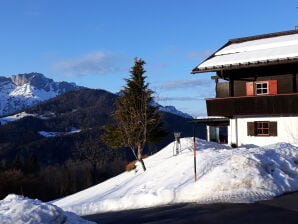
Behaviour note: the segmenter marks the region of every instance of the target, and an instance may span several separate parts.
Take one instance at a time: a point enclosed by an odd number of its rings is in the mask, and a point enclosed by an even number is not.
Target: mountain
[[[83,88],[73,83],[63,82],[57,82],[44,76],[42,73],[28,73],[13,75],[9,78],[5,77],[0,77],[0,117],[6,115],[13,114],[18,111],[28,108],[34,105],[72,90]],[[178,110],[173,106],[163,106],[157,103],[154,103],[154,106],[158,107],[162,111],[170,113],[186,118],[192,119],[193,117],[186,113],[182,112]]]
[[[77,144],[84,144],[95,139],[99,139],[102,132],[101,126],[112,123],[111,115],[115,108],[115,101],[118,96],[104,90],[84,89],[71,91],[50,99],[25,110],[25,112],[10,117],[14,122],[5,123],[5,118],[0,119],[2,126],[0,124],[0,159],[13,160],[17,154],[21,154],[25,158],[34,152],[41,164],[59,164],[63,163],[72,156],[73,150]],[[170,133],[160,144],[147,146],[147,153],[155,152],[173,140],[173,132],[178,131],[182,133],[182,136],[192,136],[193,130],[193,125],[189,119],[166,112],[160,112],[165,129]],[[203,138],[205,135],[205,130],[200,127],[199,137]],[[132,159],[131,156],[122,155],[120,155],[128,161]],[[103,144],[98,143],[98,148]],[[125,152],[129,155],[131,152]]]
[[[173,106],[162,106],[160,105],[158,106],[159,110],[170,113],[183,117],[189,119],[193,119],[193,117],[192,116],[188,114],[178,110]]]
[[[13,75],[10,77],[0,77],[0,116],[2,116],[15,113],[17,111],[22,110],[38,103],[70,91],[82,88],[73,83],[63,82],[56,82],[51,79],[47,78],[42,74],[38,73],[26,73],[24,74]]]
[[[103,131],[102,126],[111,124],[113,121],[111,115],[115,109],[115,101],[119,96],[104,90],[87,89],[74,86],[76,89],[41,102],[13,115],[0,118],[0,171],[0,199],[11,193],[22,194],[34,198],[38,198],[46,201],[79,191],[95,183],[101,182],[122,172],[127,164],[135,158],[127,147],[116,151],[109,148],[100,141]],[[170,113],[161,111],[161,120],[169,134],[160,144],[147,144],[144,153],[150,155],[158,151],[174,139],[173,132],[181,132],[182,137],[192,136],[194,124],[189,119]],[[1,78],[2,83],[6,83],[6,87],[13,87],[17,84],[22,86],[28,84],[30,93],[35,93],[32,89],[42,89],[47,93],[56,91],[59,95],[59,88],[41,81],[36,83],[33,78],[29,80],[24,77],[20,76],[13,78],[14,82],[7,78]],[[82,157],[82,151],[90,150],[96,150],[97,166],[95,173],[89,161]],[[205,138],[206,128],[197,124],[197,137]],[[45,90],[47,86],[51,86],[47,91]],[[24,99],[26,94],[21,94]],[[32,99],[29,93],[28,98]]]
[[[189,119],[193,119],[193,116],[190,115],[179,110],[177,110],[177,108],[173,106],[163,106],[158,103],[154,101],[150,104],[155,107],[156,107],[161,111],[169,113]],[[118,92],[114,94],[118,95],[116,96],[121,96],[121,92]]]

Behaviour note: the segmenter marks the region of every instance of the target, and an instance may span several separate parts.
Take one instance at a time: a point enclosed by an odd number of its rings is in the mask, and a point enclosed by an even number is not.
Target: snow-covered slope
[[[12,115],[0,118],[0,125],[3,125],[10,122],[16,121],[25,117],[32,116],[34,117],[38,115],[33,114],[29,114],[25,112],[20,112],[22,113],[19,113]]]
[[[188,114],[178,110],[173,106],[161,106],[160,104],[159,109],[162,111],[174,114],[185,118],[192,119],[194,118],[192,116]]]
[[[24,224],[22,223],[31,224],[43,223],[50,224],[90,224],[94,223],[83,219],[74,214],[69,212],[65,212],[61,209],[54,205],[48,203],[44,203],[38,200],[35,200],[16,195],[11,194],[4,199],[0,201],[0,216],[1,224],[13,224],[11,223],[20,224]]]
[[[51,98],[64,93],[68,91],[77,89],[81,88],[72,83],[62,82],[55,82],[51,79],[46,78],[45,76],[39,73],[30,73],[26,74],[13,75],[9,78],[4,77],[0,77],[0,116],[11,114],[17,111],[31,106],[40,102]]]
[[[183,117],[188,119],[192,119],[194,118],[190,115],[181,111],[176,109],[176,107],[172,106],[163,106],[155,102],[154,103],[153,101],[152,106],[157,107],[158,107],[159,110],[162,111],[177,115],[181,117]]]
[[[144,160],[148,170],[144,173],[137,165],[137,170],[124,173],[95,186],[80,192],[53,202],[56,205],[66,210],[82,215],[115,210],[120,210],[154,206],[182,202],[212,203],[217,202],[244,202],[248,203],[264,199],[268,199],[286,192],[298,190],[298,148],[289,144],[283,143],[257,148],[233,148],[197,139],[196,143],[197,147],[197,182],[194,184],[193,149],[193,143],[191,138],[185,138],[181,140],[181,148],[182,152],[177,156],[173,156],[174,143],[172,143],[157,153]]]

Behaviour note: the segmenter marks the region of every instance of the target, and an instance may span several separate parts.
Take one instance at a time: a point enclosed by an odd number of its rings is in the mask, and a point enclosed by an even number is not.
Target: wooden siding
[[[257,77],[256,81],[262,81],[273,80],[277,80],[277,93],[282,94],[288,93],[292,93],[293,91],[293,75],[291,74],[287,74],[285,75],[269,76],[261,77]]]
[[[229,97],[229,82],[223,82],[221,83],[217,83],[216,88],[216,97],[219,98]]]
[[[237,97],[242,96],[246,96],[247,94],[246,89],[247,91],[247,83],[251,83],[253,81],[265,81],[276,80],[277,82],[277,94],[284,94],[293,93],[297,92],[298,81],[297,74],[288,74],[284,75],[271,76],[253,77],[247,79],[249,80],[235,80],[233,81],[234,87],[233,89],[234,91],[232,95],[233,96]],[[231,96],[230,91],[229,82],[218,82],[216,88],[216,96],[217,98],[221,98]],[[296,87],[295,85],[296,82]]]
[[[291,74],[297,74],[298,72],[298,62],[294,62],[296,63],[291,63],[279,64],[268,66],[261,66],[249,68],[240,69],[226,70],[222,70],[218,72],[217,71],[217,76],[226,80],[228,80],[232,79],[237,80],[244,79],[244,78],[248,79],[261,76],[263,77],[266,76],[273,76]],[[250,80],[253,81],[255,80]]]
[[[294,74],[293,77],[293,83],[295,83],[295,79],[296,81],[296,85],[294,84],[294,88],[293,86],[294,92],[298,92],[298,74]]]
[[[270,95],[258,96],[236,97],[222,98],[206,99],[207,110],[208,116],[219,116],[232,117],[235,115],[276,115],[280,114],[289,115],[298,115],[298,93],[294,94]]]

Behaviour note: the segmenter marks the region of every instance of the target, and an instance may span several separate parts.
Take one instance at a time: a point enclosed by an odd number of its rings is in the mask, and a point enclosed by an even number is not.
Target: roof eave
[[[216,66],[209,66],[198,68],[197,66],[196,68],[192,70],[191,74],[203,73],[208,72],[216,72],[226,70],[232,70],[249,68],[261,66],[266,66],[282,64],[289,63],[289,62],[294,63],[298,63],[298,57],[294,57],[296,58],[289,58],[270,60],[260,61],[243,63],[231,64],[222,65]]]

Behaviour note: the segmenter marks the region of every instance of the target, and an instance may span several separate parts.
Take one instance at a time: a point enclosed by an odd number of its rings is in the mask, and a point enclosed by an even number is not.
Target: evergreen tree
[[[19,154],[17,154],[15,158],[12,162],[12,169],[21,170],[23,169],[23,162]]]
[[[145,165],[142,159],[142,154],[146,143],[151,143],[158,142],[164,138],[167,133],[163,128],[158,109],[152,106],[153,96],[152,98],[153,91],[148,88],[148,84],[145,82],[146,76],[144,76],[145,71],[143,67],[145,63],[142,59],[135,59],[134,65],[131,69],[130,73],[131,73],[130,79],[126,79],[126,85],[122,91],[120,96],[116,102],[116,109],[112,116],[116,124],[112,126],[104,126],[105,132],[102,138],[106,144],[113,148],[129,147],[135,157],[142,165],[144,172],[146,169]]]
[[[24,171],[27,173],[35,173],[39,171],[40,169],[39,162],[38,164],[38,159],[35,153],[31,153],[28,159],[25,161],[24,166]]]

